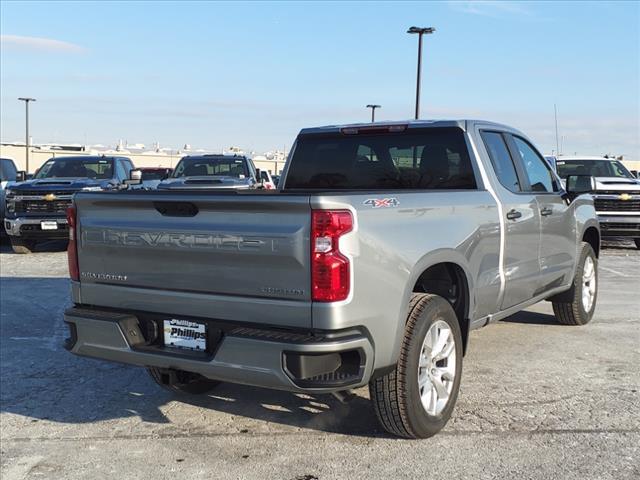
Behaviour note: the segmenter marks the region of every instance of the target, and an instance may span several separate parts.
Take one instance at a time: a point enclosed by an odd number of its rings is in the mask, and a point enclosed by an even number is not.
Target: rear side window
[[[410,130],[402,133],[303,135],[298,138],[286,181],[286,189],[386,190],[413,189],[476,189],[476,183],[463,132],[457,128],[432,128],[420,130]]]
[[[504,139],[503,135],[497,132],[483,131],[481,135],[487,150],[495,172],[501,184],[512,192],[520,192],[521,188],[516,171],[515,166]]]

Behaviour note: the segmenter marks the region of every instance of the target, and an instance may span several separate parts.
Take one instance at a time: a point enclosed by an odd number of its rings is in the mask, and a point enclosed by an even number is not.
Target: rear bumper
[[[68,238],[68,226],[66,218],[46,217],[37,218],[27,217],[20,217],[16,218],[4,218],[4,226],[8,235],[18,237],[38,239],[64,239]],[[42,230],[41,225],[41,221],[56,221],[58,229],[54,230]]]
[[[220,328],[220,337],[210,354],[193,354],[164,347],[161,338],[152,338],[149,322],[156,322],[153,315],[124,313],[75,307],[66,311],[64,317],[71,334],[64,347],[78,355],[140,366],[149,366],[194,372],[215,380],[283,390],[305,392],[330,392],[360,387],[367,383],[372,374],[374,354],[372,345],[366,335],[357,330],[334,332],[297,332],[260,327],[252,328],[222,324],[212,320],[197,319],[209,324],[209,331]]]
[[[640,215],[614,215],[598,214],[598,220],[600,224],[601,233],[601,237],[627,237],[640,238]]]

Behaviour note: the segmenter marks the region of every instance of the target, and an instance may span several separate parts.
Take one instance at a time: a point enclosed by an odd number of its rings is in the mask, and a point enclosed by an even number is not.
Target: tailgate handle
[[[171,201],[167,202],[161,201],[153,202],[155,209],[164,216],[181,217],[193,217],[198,214],[198,209],[195,204],[188,202],[181,202]]]

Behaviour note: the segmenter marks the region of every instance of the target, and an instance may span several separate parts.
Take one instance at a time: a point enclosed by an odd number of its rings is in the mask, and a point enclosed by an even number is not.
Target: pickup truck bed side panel
[[[141,192],[132,194],[84,193],[76,196],[80,229],[79,263],[81,275],[81,297],[84,304],[138,310],[307,328],[311,326],[309,262],[309,243],[310,213],[308,196],[241,195],[202,193],[187,194]]]
[[[417,279],[429,266],[443,262],[455,263],[465,271],[469,289],[472,293],[469,316],[476,318],[496,311],[500,286],[499,265],[500,228],[496,202],[487,191],[459,191],[403,192],[386,192],[379,194],[324,195],[311,197],[311,208],[348,208],[356,213],[357,222],[354,231],[341,239],[340,249],[353,259],[353,283],[352,296],[360,300],[353,302],[349,300],[332,304],[313,303],[313,327],[321,329],[332,329],[365,325],[375,339],[395,339],[375,345],[375,367],[379,368],[394,363],[406,319],[408,301]],[[373,208],[365,203],[369,198],[393,198],[397,199],[397,207]]]

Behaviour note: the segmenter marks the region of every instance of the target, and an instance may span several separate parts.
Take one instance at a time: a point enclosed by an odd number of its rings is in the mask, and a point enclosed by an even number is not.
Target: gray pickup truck
[[[332,393],[344,398],[351,389],[369,385],[371,399],[383,428],[395,435],[411,438],[429,437],[444,427],[456,403],[469,331],[504,318],[542,300],[551,300],[558,322],[580,326],[591,320],[596,305],[600,233],[592,199],[587,193],[595,186],[593,177],[568,177],[566,189],[527,137],[510,127],[482,121],[458,120],[363,124],[304,129],[298,136],[277,191],[214,192],[188,191],[79,192],[69,213],[70,239],[68,254],[74,306],[64,313],[70,332],[65,347],[75,354],[146,367],[156,383],[175,392],[205,393],[223,381],[299,392]]]

